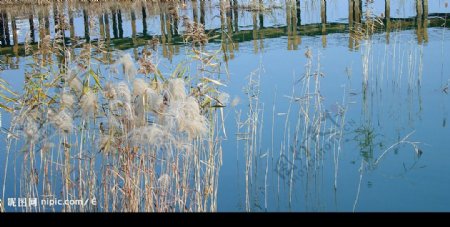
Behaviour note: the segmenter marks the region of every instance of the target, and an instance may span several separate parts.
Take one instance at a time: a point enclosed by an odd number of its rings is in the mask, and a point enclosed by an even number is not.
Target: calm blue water
[[[248,189],[250,211],[450,211],[450,139],[450,129],[447,123],[450,99],[447,90],[450,83],[450,65],[445,53],[450,53],[450,29],[436,26],[426,28],[426,35],[417,32],[413,25],[413,29],[392,29],[389,34],[379,30],[368,42],[361,39],[359,48],[349,47],[350,38],[349,29],[331,34],[289,35],[234,43],[233,56],[228,62],[229,79],[222,77],[227,86],[222,89],[230,95],[230,100],[241,100],[234,106],[230,105],[224,108],[226,136],[222,134],[223,162],[219,176],[218,199],[218,211],[246,211],[246,140],[241,140],[239,135],[247,129],[245,124],[239,130],[237,124],[239,111],[241,122],[245,121],[249,112],[249,100],[245,91],[252,72],[259,76],[259,103],[256,139]],[[312,52],[312,72],[320,71],[321,112],[324,116],[320,140],[321,153],[308,162],[303,154],[295,160],[292,155],[294,148],[302,145],[294,141],[297,121],[304,118],[299,102],[291,102],[290,97],[303,97],[302,88],[308,60],[305,53],[309,48]],[[348,1],[327,1],[326,15],[327,22],[348,23]],[[301,1],[301,17],[302,25],[321,23],[320,1]],[[416,20],[416,5],[411,1],[392,1],[390,18],[410,18]],[[0,74],[15,90],[21,92],[26,61],[19,57],[18,69],[4,71]],[[177,45],[172,57],[160,56],[161,71],[170,72],[180,62],[186,59],[188,47]],[[264,15],[265,28],[286,27],[286,9],[282,7]],[[206,30],[220,27],[219,5],[211,4],[206,7]],[[254,17],[251,12],[239,11],[239,30],[253,30]],[[159,16],[148,15],[147,21],[148,35],[160,35]],[[450,9],[445,7],[445,1],[429,1],[428,13],[449,13]],[[5,162],[5,134],[1,133],[0,164],[3,168]],[[8,177],[4,197],[14,196],[13,186],[15,179]],[[376,1],[372,7],[375,15],[384,14],[384,1]],[[130,18],[124,13],[124,37],[131,37]],[[76,36],[83,36],[83,15],[76,18]],[[339,142],[329,135],[335,126],[343,126]],[[2,128],[9,128],[10,115],[2,109]],[[19,30],[19,42],[23,40],[29,25],[24,21]],[[142,15],[138,14],[136,22],[136,31],[142,31]],[[205,47],[209,50],[221,49],[220,43],[212,42]],[[191,8],[180,10],[181,14],[192,16]],[[280,168],[294,170],[292,175],[280,172]],[[369,64],[365,75],[363,63],[367,56]],[[15,156],[10,155],[10,174]],[[394,145],[409,135],[400,145]],[[157,53],[164,53],[161,45]],[[0,182],[4,179],[2,167]],[[124,52],[135,53],[132,48]],[[7,55],[0,52],[3,60]],[[335,156],[339,145],[339,156]],[[369,76],[365,84],[364,76]]]
[[[423,154],[419,159],[411,146],[401,146],[386,155],[375,168],[363,168],[359,199],[356,211],[407,211],[448,210],[449,195],[445,192],[450,188],[446,165],[450,158],[448,154],[448,136],[450,132],[446,122],[448,115],[447,105],[449,98],[441,89],[449,77],[440,78],[443,72],[450,69],[441,57],[441,50],[448,51],[450,47],[443,45],[442,40],[431,41],[421,47],[408,43],[397,44],[400,52],[407,52],[410,47],[414,52],[423,47],[423,82],[419,88],[415,83],[411,90],[406,83],[406,75],[401,79],[392,74],[384,75],[384,81],[369,82],[370,89],[367,99],[368,111],[364,115],[361,74],[361,53],[348,51],[346,47],[338,44],[322,48],[320,38],[304,38],[302,46],[313,47],[313,53],[321,55],[321,70],[325,75],[321,82],[321,91],[324,98],[324,107],[332,112],[336,103],[341,103],[345,92],[356,94],[347,96],[347,111],[345,119],[347,127],[344,133],[344,141],[341,153],[337,192],[333,188],[333,157],[331,151],[325,152],[322,166],[314,172],[321,175],[308,180],[303,174],[298,181],[299,187],[296,187],[292,210],[343,211],[352,211],[360,178],[361,149],[355,141],[355,130],[369,122],[375,134],[373,155],[375,159],[388,147],[414,130],[409,140],[420,143]],[[272,106],[275,101],[275,113],[285,113],[288,108],[288,99],[283,95],[289,95],[292,88],[293,74],[297,78],[302,75],[305,62],[304,47],[296,51],[286,51],[277,47],[286,43],[286,39],[267,40],[267,50],[256,58],[253,53],[240,53],[230,65],[230,72],[241,71],[240,75],[248,75],[261,62],[265,70],[261,77],[261,100],[265,104],[261,152],[271,151]],[[243,178],[235,178],[239,175],[236,165],[240,165],[241,175],[243,170],[242,163],[236,164],[235,143],[232,138],[224,143],[225,148],[224,161],[221,178],[222,183],[218,193],[228,194],[235,193],[231,200],[228,196],[219,197],[219,203],[228,211],[234,210],[244,193]],[[284,128],[285,116],[275,116],[275,124],[274,135],[275,147],[279,147]],[[274,196],[278,193],[273,189],[277,185],[275,167],[269,164],[268,196]],[[373,43],[374,58],[384,59],[385,48],[393,48],[382,42]],[[231,78],[231,84],[240,84],[229,89],[230,94],[244,95],[239,89],[245,85],[242,77],[235,79]],[[269,210],[290,210],[285,206],[278,209],[278,202],[274,199],[268,204]],[[413,38],[413,32],[401,32],[394,35]],[[442,30],[429,30],[430,36],[439,36]],[[327,36],[329,40],[340,40],[340,35]],[[231,109],[228,117],[232,123],[234,113]],[[228,133],[232,135],[236,129],[230,126]],[[247,102],[243,101],[239,107],[246,109]],[[310,190],[302,184],[314,184]],[[351,77],[347,75],[346,68],[351,68]],[[381,75],[374,66],[374,76]],[[429,67],[443,63],[444,67]],[[227,182],[240,180],[233,185]],[[387,56],[393,56],[392,51],[388,51]],[[288,125],[292,131],[294,126]],[[275,174],[275,179],[270,174]]]

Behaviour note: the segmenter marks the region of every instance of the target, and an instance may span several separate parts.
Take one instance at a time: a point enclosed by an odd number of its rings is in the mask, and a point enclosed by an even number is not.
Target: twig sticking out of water
[[[414,142],[407,140],[415,131],[412,131],[399,141],[393,144],[382,152],[382,154],[375,160],[374,165],[377,165],[380,160],[391,150],[397,146],[401,145],[402,144],[407,144],[411,145],[414,149],[415,153],[419,156],[423,153],[422,152],[420,148],[418,146],[419,142]]]

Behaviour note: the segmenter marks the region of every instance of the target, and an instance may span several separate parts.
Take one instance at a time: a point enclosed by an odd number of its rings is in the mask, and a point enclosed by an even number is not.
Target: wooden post
[[[390,0],[385,0],[385,16],[384,20],[386,32],[386,43],[389,44],[390,40],[390,29],[391,25],[390,16]]]
[[[3,12],[0,12],[0,38],[1,46],[6,46],[5,34],[4,25],[4,16]]]
[[[259,12],[259,27],[260,29],[264,28],[264,16],[262,12]],[[262,5],[263,5],[263,0],[259,0],[259,4]]]
[[[194,22],[198,23],[199,22],[198,19],[198,7],[197,0],[193,0],[190,2],[192,2],[193,18]]]
[[[238,20],[239,17],[238,12],[238,4],[237,0],[233,0],[233,6],[234,24],[233,28],[234,26],[234,31],[237,32],[239,31],[239,27]]]
[[[35,41],[35,33],[34,20],[32,12],[29,16],[29,21],[30,33],[31,43],[35,43],[36,39]]]
[[[416,0],[416,30],[417,40],[420,45],[423,41],[423,31],[422,27],[423,11],[423,4],[422,0]]]
[[[84,26],[85,39],[88,43],[90,40],[89,23],[89,15],[87,10],[85,9],[83,9],[83,12]]]
[[[205,0],[200,0],[200,23],[204,25],[205,25]]]
[[[349,11],[348,17],[349,35],[348,49],[353,50],[354,46],[353,34],[352,29],[353,29],[354,17],[354,0],[349,0],[348,3],[349,7],[348,8],[348,13]]]
[[[69,4],[68,9],[69,25],[69,30],[71,42],[75,39],[75,34],[74,19],[72,7]]]
[[[113,26],[112,24],[113,30],[113,35],[116,40],[118,37],[118,31],[117,18],[117,14],[115,9],[111,9],[112,14],[112,18]]]
[[[327,20],[326,15],[326,0],[321,0],[321,13],[322,33],[322,46],[325,48],[327,46],[326,33],[326,24]]]
[[[424,40],[426,44],[428,41],[428,34],[427,30],[428,24],[428,0],[423,0],[423,30]]]
[[[104,13],[103,15],[104,19],[105,29],[105,34],[106,40],[108,43],[109,45],[110,37],[111,39],[110,34],[110,28],[109,17],[108,13]],[[108,47],[110,45],[106,46]]]
[[[147,17],[146,8],[144,4],[146,3],[141,3],[143,4],[142,7],[142,19],[143,31],[143,35],[146,36],[147,36]]]
[[[358,23],[361,23],[362,21],[362,5],[361,0],[354,0],[353,8],[354,12],[354,21]]]
[[[296,22],[297,26],[301,26],[301,9],[300,0],[296,0]]]
[[[10,40],[9,23],[8,19],[8,15],[5,11],[3,14],[3,20],[4,34],[5,44],[6,46],[10,46],[11,45]]]
[[[98,39],[100,40],[100,39],[104,40],[105,36],[105,30],[104,19],[102,14],[101,13],[98,17],[99,23],[99,35]]]
[[[123,24],[121,11],[119,8],[117,12],[118,22],[118,26],[119,38],[123,38]]]
[[[14,15],[11,15],[11,25],[13,34],[13,52],[15,56],[18,56],[18,39],[17,30],[16,19]]]

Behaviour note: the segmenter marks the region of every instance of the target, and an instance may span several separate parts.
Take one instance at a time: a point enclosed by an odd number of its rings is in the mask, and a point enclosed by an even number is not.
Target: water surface
[[[217,211],[449,211],[450,169],[450,130],[447,124],[449,99],[450,65],[446,56],[450,51],[449,21],[447,17],[450,10],[446,1],[377,1],[368,5],[363,1],[270,1],[265,4],[266,10],[247,10],[240,1],[225,1],[225,5],[212,1],[186,1],[186,5],[176,8],[178,13],[204,25],[211,39],[204,50],[217,51],[227,72],[219,77],[227,85],[220,88],[230,95],[230,104],[223,108],[225,133],[221,131],[222,165],[219,171]],[[8,6],[0,10],[3,25],[0,56],[2,70],[1,75],[18,94],[23,89],[25,72],[29,67],[24,48],[24,41],[36,46],[47,34],[53,38],[58,31],[59,18],[65,18],[69,27],[63,32],[67,45],[103,40],[112,54],[130,53],[136,61],[144,45],[155,39],[160,40],[156,48],[162,72],[171,72],[181,62],[189,58],[191,45],[183,42],[182,18],[173,16],[170,5],[137,2],[130,4],[107,4],[57,3],[46,6]],[[358,31],[366,21],[367,10],[381,22],[368,37],[360,37]],[[12,166],[9,171],[4,197],[15,197],[18,180],[12,177]],[[1,133],[0,161],[4,167],[6,152],[6,134]],[[1,128],[10,128],[11,114],[1,109]],[[310,92],[306,89],[310,77]],[[316,78],[321,88],[316,90]]]

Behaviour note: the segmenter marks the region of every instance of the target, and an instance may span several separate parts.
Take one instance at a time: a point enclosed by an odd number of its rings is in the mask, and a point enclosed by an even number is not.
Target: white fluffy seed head
[[[89,90],[82,96],[80,102],[80,106],[83,112],[84,117],[85,116],[88,116],[95,113],[97,108],[97,95],[93,92],[90,90]]]
[[[143,79],[139,78],[133,81],[133,94],[134,96],[138,96],[144,94],[146,90],[147,89],[149,88],[149,84],[146,83]]]
[[[57,128],[64,132],[69,132],[72,130],[73,126],[73,119],[70,113],[65,109],[55,114],[53,111],[49,110],[48,115],[50,119],[50,122],[54,124]]]
[[[136,119],[135,124],[137,126],[143,126],[146,122],[146,111],[145,98],[143,95],[139,95],[135,98],[134,103],[134,110]]]
[[[123,112],[122,116],[126,121],[133,122],[135,118],[134,112],[131,104],[129,103],[124,103],[122,109],[123,107]]]
[[[129,87],[124,81],[120,82],[116,85],[115,89],[117,93],[117,98],[124,102],[125,103],[131,103],[131,94],[129,88]]]
[[[163,97],[160,95],[154,90],[150,88],[146,90],[145,95],[146,104],[147,104],[149,109],[154,112],[159,112],[162,104],[163,104]]]
[[[37,124],[31,117],[27,117],[25,121],[24,130],[26,136],[28,140],[33,141],[35,141],[38,137],[38,128]]]
[[[168,89],[170,96],[171,101],[173,101],[182,100],[186,98],[187,94],[186,95],[185,82],[180,78],[176,78],[174,79],[170,79],[168,82]]]
[[[185,116],[183,119],[185,120],[180,123],[180,128],[188,133],[188,134],[190,138],[194,138],[202,136],[207,132],[207,122],[205,118],[200,112],[200,108],[198,102],[192,97],[188,97],[185,102],[184,109],[183,107],[183,112]]]
[[[177,130],[188,135],[189,139],[192,139],[203,136],[207,131],[207,121],[205,117],[201,115],[199,105],[197,101],[192,97],[188,97],[186,100],[173,102],[170,105],[167,112],[167,116],[165,119],[165,123],[167,127],[173,130]]]
[[[109,115],[108,118],[108,125],[110,130],[115,128],[117,129],[121,127],[121,123],[120,122],[117,118],[117,117],[113,115]]]
[[[116,140],[115,136],[112,136],[108,134],[104,134],[106,135],[101,135],[100,140],[99,142],[101,151],[104,151],[108,153],[111,149],[112,148],[116,146]]]
[[[114,100],[110,100],[108,104],[109,104],[109,110],[115,113],[116,111],[120,110],[120,108],[125,104],[122,101],[115,99]]]
[[[170,136],[165,133],[162,128],[158,125],[154,124],[150,125],[137,128],[131,132],[130,132],[129,136],[132,142],[133,141],[135,144],[140,145],[149,145],[157,147],[161,146],[165,143],[170,142]]]
[[[74,96],[68,93],[63,93],[61,96],[61,102],[62,106],[67,107],[72,107],[75,102],[75,100]]]
[[[83,87],[83,85],[80,79],[76,77],[72,78],[69,82],[69,84],[70,88],[74,90],[75,92],[80,93],[82,91]]]
[[[104,97],[108,99],[109,100],[115,100],[117,97],[117,93],[116,89],[111,82],[107,82],[103,89],[103,91]]]
[[[137,73],[137,70],[133,61],[130,54],[126,53],[128,54],[123,55],[117,62],[117,64],[122,64],[125,78],[129,81],[133,81]]]
[[[128,123],[132,123],[134,124],[135,117],[136,117],[134,112],[135,112],[134,106],[130,103],[123,102],[120,100],[111,100],[109,103],[109,110],[111,111],[111,115],[107,118],[114,121],[109,124],[113,124],[120,129],[121,125],[120,121],[124,121]]]
[[[184,102],[184,106],[183,110],[186,115],[191,118],[194,118],[200,115],[200,109],[199,105],[197,101],[194,97],[188,97]]]

